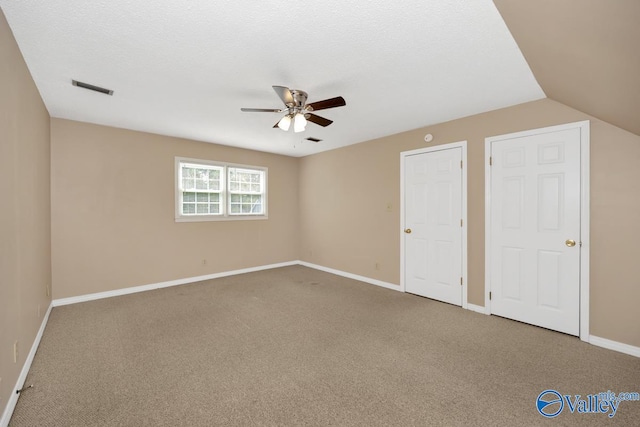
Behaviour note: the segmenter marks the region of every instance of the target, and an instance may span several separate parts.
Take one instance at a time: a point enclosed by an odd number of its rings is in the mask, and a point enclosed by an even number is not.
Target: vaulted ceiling
[[[594,0],[538,0],[534,1],[494,0],[496,5],[544,92],[550,98],[636,134],[640,136],[640,0],[616,0],[612,1]]]
[[[91,3],[79,0],[0,0],[2,9],[51,116],[296,156],[301,156],[499,108],[548,97],[640,135],[637,113],[640,109],[640,56],[636,52],[640,3],[636,0],[540,0],[533,2],[506,0],[463,2],[409,0],[401,2],[373,0],[359,7],[340,0],[320,2],[291,2],[276,0],[257,2],[178,0],[170,2],[114,0]],[[342,95],[348,105],[316,112],[335,122],[326,128],[310,123],[302,134],[272,128],[282,113],[241,113],[240,107],[281,108],[283,104],[270,86],[280,85],[309,92],[309,102]],[[112,96],[87,91],[71,85],[73,79],[115,90]],[[318,143],[304,141],[309,136],[323,139]]]

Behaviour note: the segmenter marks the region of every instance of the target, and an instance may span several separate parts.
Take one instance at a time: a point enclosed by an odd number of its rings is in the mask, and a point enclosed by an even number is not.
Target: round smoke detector
[[[424,138],[424,141],[428,143],[432,141],[433,139],[433,135],[431,134],[426,134]]]

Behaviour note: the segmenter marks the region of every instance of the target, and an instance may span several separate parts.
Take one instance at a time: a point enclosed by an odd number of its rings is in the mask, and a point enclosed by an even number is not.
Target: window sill
[[[267,220],[269,215],[239,215],[237,216],[181,216],[175,218],[175,222],[195,222],[228,221],[258,220]]]

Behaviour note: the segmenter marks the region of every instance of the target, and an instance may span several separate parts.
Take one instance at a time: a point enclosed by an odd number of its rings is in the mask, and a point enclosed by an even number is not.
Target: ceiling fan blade
[[[274,90],[280,98],[284,103],[284,104],[288,106],[293,105],[295,104],[293,96],[289,88],[281,86],[272,86]]]
[[[311,103],[306,105],[306,107],[310,107],[314,111],[331,108],[338,107],[346,105],[346,101],[341,96],[333,98],[324,100]]]
[[[284,111],[281,109],[269,109],[251,108],[241,108],[241,111],[246,112],[274,112],[278,113]]]
[[[305,116],[308,121],[312,122],[321,126],[325,127],[331,124],[333,121],[316,115],[311,113],[306,113]]]

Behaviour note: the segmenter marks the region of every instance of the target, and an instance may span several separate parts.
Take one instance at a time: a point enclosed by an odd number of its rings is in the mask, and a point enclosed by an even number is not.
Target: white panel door
[[[404,165],[404,182],[405,266],[405,291],[460,306],[462,302],[462,229],[461,225],[462,213],[462,148],[453,148],[407,156]]]
[[[524,322],[579,336],[580,301],[580,129],[575,128],[491,142],[491,203],[490,207],[491,245],[490,251],[491,313]]]

